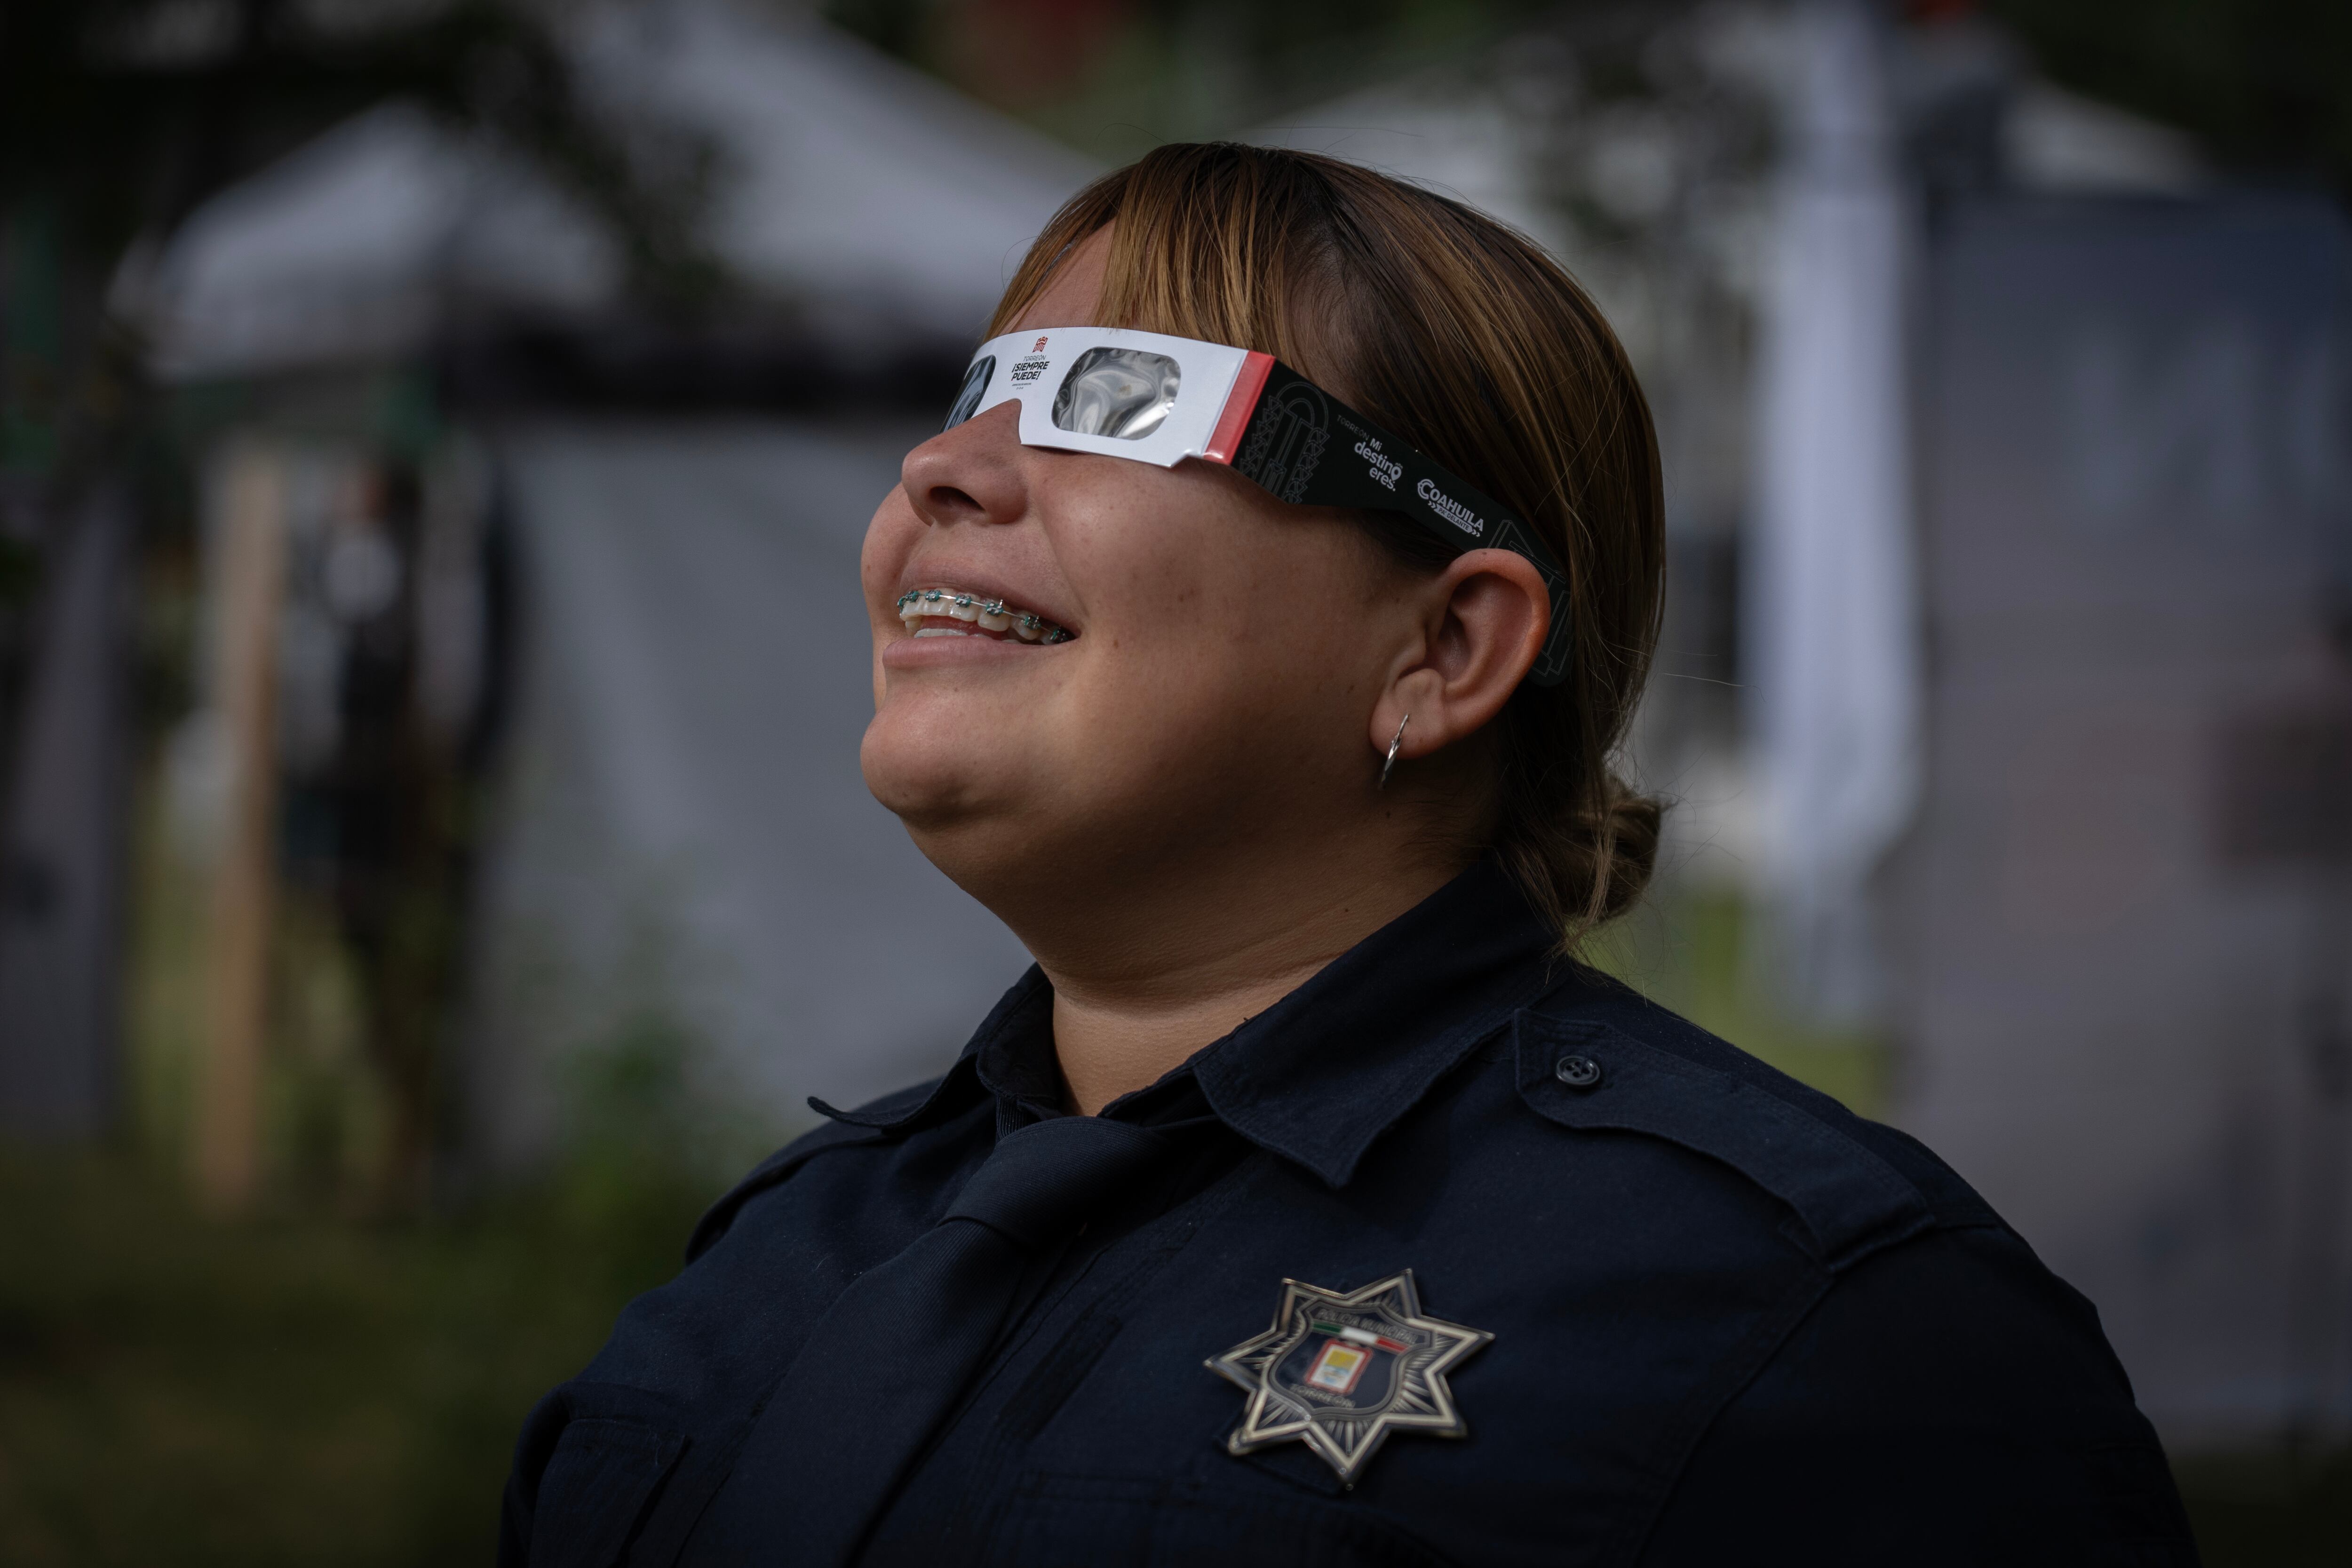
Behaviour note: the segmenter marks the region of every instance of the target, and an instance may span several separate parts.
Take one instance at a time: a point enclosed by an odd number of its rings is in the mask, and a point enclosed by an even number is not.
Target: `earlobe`
[[[1409,711],[1399,723],[1398,728],[1389,745],[1375,789],[1384,790],[1400,752],[1405,731],[1410,722],[1411,716]]]

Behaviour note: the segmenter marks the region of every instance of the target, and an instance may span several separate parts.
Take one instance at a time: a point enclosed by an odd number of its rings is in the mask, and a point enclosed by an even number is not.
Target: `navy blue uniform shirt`
[[[1003,1328],[879,1506],[855,1557],[860,1563],[1259,1564],[2191,1563],[2196,1557],[2165,1459],[2086,1300],[2053,1277],[1969,1187],[1915,1140],[1864,1120],[1591,971],[1548,957],[1553,939],[1500,869],[1471,870],[1164,1079],[1103,1111],[1160,1131],[1175,1153],[1026,1268]],[[1061,1112],[1046,982],[1034,970],[998,1004],[945,1078],[834,1119],[769,1160],[705,1216],[677,1279],[631,1303],[593,1364],[542,1402],[524,1429],[507,1497],[500,1561],[510,1568],[796,1562],[792,1541],[742,1524],[812,1479],[737,1461],[814,1325],[850,1284],[924,1237],[1003,1136]],[[1349,1483],[1297,1441],[1229,1453],[1245,1395],[1203,1363],[1269,1328],[1286,1279],[1349,1291],[1409,1269],[1426,1315],[1494,1336],[1446,1376],[1466,1435],[1396,1432]]]

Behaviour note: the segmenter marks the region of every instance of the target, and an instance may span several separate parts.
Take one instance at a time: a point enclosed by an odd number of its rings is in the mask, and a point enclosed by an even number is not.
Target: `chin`
[[[895,713],[887,709],[869,724],[860,752],[861,771],[871,795],[902,821],[920,847],[937,861],[933,848],[976,832],[985,836],[988,825],[1019,815],[1025,783],[1016,749],[988,734],[986,727],[923,723],[913,713]]]
[[[861,772],[871,794],[887,808],[904,819],[926,821],[968,810],[982,781],[982,766],[952,735],[924,731],[920,726],[898,722],[887,712],[871,722],[860,749]]]
[[[861,766],[871,795],[899,819],[917,848],[948,879],[1018,930],[1021,900],[1039,887],[1058,885],[1071,858],[1071,838],[1084,836],[1082,823],[1071,820],[1071,806],[1052,785],[1051,770],[1039,768],[1017,748],[1000,742],[986,749],[955,745],[950,737],[915,725],[899,726],[877,718],[861,750]]]

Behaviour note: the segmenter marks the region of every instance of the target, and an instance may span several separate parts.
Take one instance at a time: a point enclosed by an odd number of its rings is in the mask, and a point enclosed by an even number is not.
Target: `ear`
[[[1383,757],[1401,723],[1410,715],[1398,753],[1401,760],[1429,755],[1482,729],[1498,713],[1539,655],[1549,626],[1549,599],[1543,579],[1531,562],[1515,552],[1483,548],[1465,553],[1419,588],[1421,636],[1416,645],[1400,653],[1370,717],[1370,743]]]

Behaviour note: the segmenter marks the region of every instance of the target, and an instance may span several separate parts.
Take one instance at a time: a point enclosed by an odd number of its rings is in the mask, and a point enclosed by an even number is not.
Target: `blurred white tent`
[[[1467,204],[1520,230],[1556,252],[1565,250],[1566,227],[1545,195],[1528,130],[1496,94],[1457,92],[1444,80],[1409,80],[1375,87],[1278,119],[1246,134],[1256,144],[1321,153],[1390,174]]]
[[[732,271],[767,296],[814,306],[822,314],[957,335],[973,332],[1045,216],[1091,173],[1078,156],[815,23],[788,26],[725,0],[669,0],[592,12],[580,37],[580,67],[591,90],[625,121],[702,139],[717,156],[706,237]],[[362,117],[211,203],[185,226],[168,252],[125,281],[125,304],[151,332],[159,366],[178,378],[229,374],[414,350],[459,310],[502,307],[580,311],[616,305],[623,280],[614,244],[577,203],[495,149],[468,143],[416,110],[394,105]]]
[[[480,1153],[505,1163],[543,1147],[560,1105],[561,1058],[653,1008],[703,1038],[706,1083],[773,1124],[800,1119],[807,1094],[851,1104],[940,1068],[1025,957],[996,921],[926,864],[862,785],[855,754],[872,696],[856,556],[866,521],[935,415],[800,396],[792,414],[610,415],[503,405],[459,442],[486,456],[520,568],[518,638],[500,800],[478,876],[467,1037]],[[616,116],[699,135],[716,155],[707,238],[729,268],[831,364],[884,363],[907,348],[971,341],[1031,236],[1091,171],[1081,159],[841,37],[713,0],[593,12],[578,37],[585,81]],[[502,319],[564,321],[592,348],[605,315],[625,305],[614,246],[581,208],[505,155],[462,140],[418,111],[392,106],[349,124],[212,204],[121,290],[173,378],[278,387],[238,449],[273,439],[289,452],[343,438],[311,388],[335,367],[417,363],[449,336]]]

